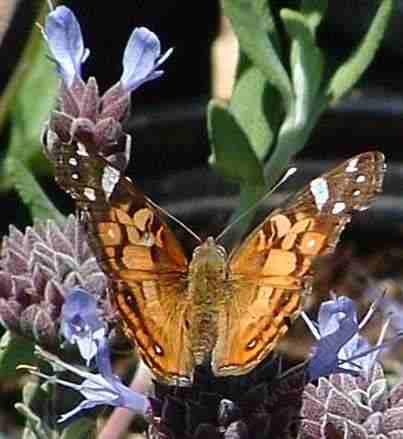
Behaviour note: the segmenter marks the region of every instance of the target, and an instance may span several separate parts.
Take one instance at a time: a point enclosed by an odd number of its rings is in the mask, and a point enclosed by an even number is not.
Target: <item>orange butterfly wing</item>
[[[171,231],[163,220],[161,214],[136,186],[103,158],[96,154],[89,155],[83,146],[74,144],[64,146],[56,163],[56,174],[58,182],[75,200],[88,233],[90,243],[100,265],[112,281],[113,297],[121,317],[126,335],[135,342],[144,361],[159,379],[168,383],[185,384],[191,382],[194,366],[194,359],[191,353],[188,329],[184,324],[189,304],[187,289],[188,262],[180,245]]]
[[[310,291],[314,272],[312,263],[315,258],[333,251],[345,226],[349,222],[353,210],[363,210],[368,206],[376,194],[381,191],[384,172],[384,156],[378,152],[368,152],[352,158],[321,177],[314,180],[283,207],[275,211],[247,237],[244,243],[230,255],[228,288],[219,317],[218,338],[213,354],[212,363],[213,371],[218,375],[237,375],[247,373],[263,360],[275,347],[281,337],[286,333],[291,322],[298,317],[303,305],[304,296]]]

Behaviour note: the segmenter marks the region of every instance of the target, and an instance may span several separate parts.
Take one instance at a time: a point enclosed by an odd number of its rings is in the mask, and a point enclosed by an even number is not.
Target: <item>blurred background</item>
[[[100,87],[104,90],[117,81],[121,73],[121,58],[127,39],[135,26],[146,26],[158,34],[165,49],[174,47],[174,53],[164,67],[166,74],[161,80],[150,83],[138,90],[133,97],[133,114],[127,125],[133,134],[136,151],[132,167],[138,177],[156,176],[174,170],[182,170],[205,165],[209,154],[205,116],[205,108],[214,86],[213,79],[221,84],[226,81],[231,82],[228,65],[233,61],[231,37],[219,42],[229,50],[221,50],[218,64],[216,59],[212,70],[212,45],[220,36],[220,1],[189,2],[148,0],[103,2],[70,0],[65,2],[79,17],[86,44],[91,50],[91,55],[84,67],[84,74],[96,76]],[[344,157],[371,147],[379,147],[388,153],[389,159],[396,160],[403,157],[403,151],[400,147],[403,83],[401,73],[403,69],[402,28],[403,2],[397,1],[397,8],[384,41],[375,61],[362,78],[359,89],[336,108],[332,108],[323,118],[300,158],[325,159]],[[379,3],[375,0],[342,0],[329,3],[329,9],[319,34],[320,44],[335,62],[346,56],[365,33]],[[12,20],[1,24],[3,35],[1,49],[0,86],[2,90],[12,74],[35,19],[40,2],[31,0],[1,2],[3,10],[8,6]],[[272,2],[273,8],[295,6],[298,2],[276,0]],[[228,29],[222,29],[222,37],[228,36]]]
[[[92,52],[84,67],[84,76],[95,75],[102,90],[106,90],[120,78],[123,49],[134,27],[145,26],[156,32],[162,41],[163,51],[173,46],[174,53],[164,65],[165,74],[161,79],[146,84],[132,95],[132,114],[125,127],[133,137],[133,152],[128,172],[149,196],[180,218],[202,236],[215,235],[221,230],[238,202],[238,187],[225,180],[208,167],[209,148],[206,117],[206,106],[211,96],[225,100],[230,94],[236,60],[237,45],[228,23],[223,19],[219,1],[189,2],[148,0],[103,2],[70,0],[65,2],[75,13],[80,22],[86,45]],[[378,251],[401,239],[403,212],[402,192],[403,186],[403,168],[399,165],[403,157],[403,45],[403,1],[396,1],[396,9],[381,47],[375,59],[353,92],[324,114],[302,153],[297,156],[299,172],[268,200],[269,207],[277,205],[293,191],[337,162],[369,149],[379,149],[385,153],[389,166],[383,195],[372,209],[354,217],[353,226],[347,233],[347,242],[354,237],[355,245],[366,253],[370,248]],[[375,0],[339,0],[329,3],[328,12],[319,30],[319,44],[328,54],[331,63],[338,63],[347,56],[365,33],[380,3]],[[13,75],[43,1],[36,0],[0,1],[1,64],[0,69],[0,96]],[[29,222],[29,217],[15,193],[7,191],[2,194],[3,214],[0,219],[0,232],[5,233],[10,223],[22,226]],[[41,183],[63,213],[74,209],[70,199],[55,186],[51,175],[41,177]],[[270,3],[275,14],[283,7],[295,7],[300,2],[275,0]],[[1,133],[3,144],[7,144],[8,126],[6,122]],[[260,215],[267,214],[268,207],[264,205]]]
[[[125,126],[133,138],[133,155],[127,174],[134,178],[148,195],[203,236],[219,234],[237,204],[238,187],[226,181],[208,167],[209,145],[207,133],[206,106],[212,96],[227,99],[233,77],[236,43],[227,22],[221,18],[219,0],[198,2],[145,0],[104,2],[71,0],[64,3],[76,13],[81,25],[85,42],[92,52],[84,67],[84,75],[95,75],[102,90],[106,90],[120,78],[122,54],[128,38],[135,26],[146,26],[158,35],[165,50],[174,46],[174,53],[164,65],[165,75],[159,80],[148,83],[132,96],[132,114]],[[403,168],[401,164],[403,159],[403,1],[396,1],[397,7],[384,40],[375,60],[351,95],[325,113],[303,151],[296,159],[300,171],[259,210],[260,218],[271,207],[284,200],[291,192],[333,165],[357,153],[372,149],[383,150],[389,164],[384,193],[370,210],[355,217],[337,254],[324,262],[317,280],[317,293],[312,308],[325,298],[331,288],[338,288],[343,292],[358,296],[362,290],[362,275],[368,284],[390,289],[397,298],[403,291]],[[319,31],[320,45],[335,63],[346,57],[364,34],[379,4],[376,0],[339,0],[329,2],[329,11]],[[0,96],[4,93],[13,75],[42,3],[34,0],[0,1]],[[0,233],[5,234],[10,223],[22,227],[29,223],[29,218],[14,190],[6,190],[1,195]],[[63,213],[71,212],[74,207],[66,195],[56,188],[51,175],[43,175],[40,182]],[[7,143],[10,121],[6,121],[0,134],[3,155]],[[272,0],[273,10],[288,6],[293,7],[297,2]],[[301,351],[293,350],[295,356],[302,357],[309,347],[300,343]],[[285,351],[293,340],[285,341]]]

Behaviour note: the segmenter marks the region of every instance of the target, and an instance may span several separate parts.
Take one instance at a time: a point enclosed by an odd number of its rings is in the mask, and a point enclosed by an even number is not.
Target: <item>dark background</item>
[[[84,75],[96,75],[101,90],[105,90],[120,78],[123,49],[134,27],[144,25],[158,34],[164,51],[173,46],[175,50],[164,66],[166,73],[161,79],[146,84],[132,95],[132,116],[127,124],[127,129],[133,136],[134,149],[128,174],[134,177],[147,192],[162,204],[192,191],[197,194],[201,187],[207,185],[205,174],[198,174],[200,168],[206,167],[209,153],[205,113],[211,87],[210,47],[218,32],[219,20],[219,2],[210,0],[201,2],[164,0],[110,1],[71,0],[64,3],[73,9],[81,24],[86,46],[92,51],[84,69]],[[396,10],[384,42],[375,60],[360,82],[358,91],[324,114],[309,140],[306,148],[297,158],[320,162],[324,160],[343,159],[368,149],[378,148],[385,152],[389,161],[397,162],[403,159],[402,137],[403,129],[403,60],[402,1],[398,1]],[[375,0],[329,0],[329,12],[319,31],[319,43],[329,56],[328,66],[336,65],[351,52],[366,30],[379,2]],[[16,0],[16,13],[0,48],[0,92],[12,73],[30,29],[39,2],[34,0]],[[179,186],[164,178],[186,170],[181,179],[190,183]],[[210,192],[219,193],[223,181],[209,176]],[[50,183],[48,190],[54,191],[71,212],[72,204]],[[272,1],[273,10],[296,4],[291,1]],[[386,183],[397,193],[401,191],[400,185]]]
[[[209,99],[210,81],[210,46],[218,31],[219,5],[217,0],[200,2],[144,0],[132,1],[88,1],[70,0],[65,4],[72,8],[80,21],[86,45],[92,52],[84,68],[84,74],[96,76],[102,91],[119,79],[121,72],[121,60],[126,41],[135,26],[147,26],[159,35],[164,50],[174,46],[174,53],[164,66],[166,73],[162,79],[147,84],[133,94],[133,115],[127,128],[135,134],[136,157],[136,174],[141,176],[156,175],[179,169],[187,169],[205,164],[208,156],[208,144],[206,135],[205,106]],[[402,158],[401,141],[403,106],[402,91],[403,54],[401,16],[403,2],[397,2],[398,7],[381,50],[360,84],[362,93],[342,103],[338,108],[332,109],[324,116],[301,157],[320,158],[344,157],[377,145],[386,150],[396,159]],[[320,30],[319,43],[330,56],[329,64],[336,63],[347,56],[363,34],[378,5],[377,0],[330,0],[327,17]],[[29,31],[38,1],[18,1],[14,19],[3,41],[0,72],[0,84],[4,85],[12,71]],[[296,1],[272,1],[273,9],[285,6],[295,6]]]

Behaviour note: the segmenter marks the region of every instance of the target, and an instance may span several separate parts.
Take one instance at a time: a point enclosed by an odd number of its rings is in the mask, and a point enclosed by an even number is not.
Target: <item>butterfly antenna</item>
[[[176,217],[160,206],[153,202],[153,201],[146,197],[148,203],[149,203],[155,208],[161,212],[180,226],[186,231],[195,239],[200,243],[202,243],[202,239],[193,231],[181,221]]]
[[[275,191],[290,177],[297,171],[297,167],[293,167],[288,169],[284,175],[275,186],[264,195],[263,194],[262,198],[253,205],[243,212],[229,224],[225,227],[223,231],[216,237],[215,241],[218,242],[233,226],[241,221],[244,217],[248,215],[253,211],[271,195]]]

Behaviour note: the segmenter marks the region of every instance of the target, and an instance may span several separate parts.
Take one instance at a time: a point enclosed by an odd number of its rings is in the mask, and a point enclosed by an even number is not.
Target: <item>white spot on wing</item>
[[[106,166],[103,173],[102,178],[102,187],[105,193],[107,199],[109,198],[119,180],[120,176],[120,172],[116,169],[111,166]]]
[[[362,183],[366,181],[366,177],[364,175],[360,175],[356,178],[356,182],[358,183]]]
[[[247,345],[248,350],[249,349],[253,349],[255,347],[257,343],[256,339],[252,339]]]
[[[75,173],[73,173],[71,177],[73,180],[78,180],[79,178],[79,174]]]
[[[91,201],[95,201],[96,200],[96,196],[95,191],[93,188],[86,187],[84,190],[84,194],[87,199]]]
[[[360,190],[357,190],[353,191],[352,195],[355,197],[360,195],[361,193],[361,191]]]
[[[154,344],[154,349],[156,354],[159,355],[163,355],[163,351],[161,347],[157,344]]]
[[[353,158],[355,159],[351,159],[348,163],[348,165],[345,170],[348,173],[352,173],[358,171],[357,164],[359,159],[357,158]]]
[[[325,179],[323,178],[317,178],[310,183],[310,189],[315,201],[317,207],[319,211],[321,211],[324,205],[328,200],[329,198],[329,194],[328,185]]]
[[[84,144],[78,142],[77,145],[77,152],[76,150],[77,155],[83,156],[85,157],[89,157],[89,155],[86,149],[85,145],[82,145]]]
[[[336,202],[334,205],[332,212],[333,214],[337,214],[342,212],[346,208],[346,204],[343,202]]]
[[[78,164],[78,162],[76,158],[72,157],[70,159],[69,157],[68,163],[73,166],[77,166]]]

